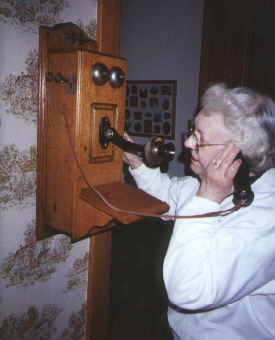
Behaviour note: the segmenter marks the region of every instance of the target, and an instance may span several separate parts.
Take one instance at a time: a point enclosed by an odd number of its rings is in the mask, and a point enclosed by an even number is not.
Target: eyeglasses
[[[201,144],[201,142],[199,142],[198,138],[195,132],[194,132],[195,130],[193,122],[194,121],[193,119],[189,119],[188,122],[188,137],[192,137],[194,140],[195,148],[194,146],[194,150],[197,154],[199,152],[199,148],[202,147],[209,146],[228,145],[224,143],[214,144]]]
[[[194,137],[195,142],[195,146],[194,149],[197,154],[199,152],[199,148],[202,147],[209,146],[213,146],[226,145],[228,145],[224,143],[214,144],[201,144],[201,142],[199,142],[199,141],[196,134],[193,132],[191,135],[193,139]]]

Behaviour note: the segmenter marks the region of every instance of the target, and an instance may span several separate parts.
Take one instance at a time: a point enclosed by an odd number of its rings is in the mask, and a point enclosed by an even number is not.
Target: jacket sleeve
[[[275,291],[275,269],[275,216],[274,212],[275,200],[275,195],[266,192],[259,195],[255,194],[255,199],[252,205],[230,214],[205,218],[183,219],[177,219],[174,228],[164,263],[164,279],[170,302],[179,307],[186,310],[207,310],[231,303],[247,295],[255,293],[269,283],[273,284],[273,295]],[[221,206],[214,202],[200,197],[194,196],[190,201],[185,203],[178,212],[179,215],[194,215],[221,210]],[[232,197],[227,199],[227,209],[232,203]]]
[[[138,169],[134,170],[129,170],[135,180],[138,187],[149,194],[167,203],[170,207],[168,214],[175,214],[175,208],[177,203],[176,190],[177,182],[177,178],[170,179],[168,175],[160,172],[159,168],[151,169],[147,167],[143,163]]]

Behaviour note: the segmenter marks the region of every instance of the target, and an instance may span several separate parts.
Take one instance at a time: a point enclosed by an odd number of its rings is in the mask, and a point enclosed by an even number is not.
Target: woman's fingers
[[[234,178],[238,171],[241,164],[242,164],[242,160],[241,159],[237,159],[229,166],[227,171],[226,174],[228,178],[232,178],[232,177]]]
[[[234,144],[230,142],[215,158],[215,159],[212,163],[213,165],[226,166],[231,165],[235,159],[239,151],[239,150]]]
[[[123,156],[123,161],[129,165],[133,169],[137,169],[143,162],[137,154],[136,152],[132,151],[124,151]],[[124,139],[128,141],[134,143],[134,140],[126,133],[124,133]]]
[[[126,140],[131,142],[134,143],[134,141],[125,131],[124,133],[124,139],[126,139]]]
[[[198,196],[210,199],[219,203],[226,197],[231,194],[232,194],[234,189],[233,184],[233,179],[237,172],[242,161],[238,159],[236,161],[235,159],[239,151],[239,149],[232,143],[230,143],[218,154],[208,166],[204,175],[202,179],[201,185],[198,191]]]
[[[227,179],[232,181],[237,172],[242,162],[240,159],[236,159],[236,157],[240,150],[233,143],[229,143],[215,158],[215,159],[212,164],[212,171],[223,176]]]

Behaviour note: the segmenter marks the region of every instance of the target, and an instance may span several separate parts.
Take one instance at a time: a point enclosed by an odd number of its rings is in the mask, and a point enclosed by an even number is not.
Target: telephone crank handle
[[[233,202],[235,205],[239,203],[242,198],[244,201],[243,205],[241,205],[245,207],[248,206],[252,203],[254,198],[254,194],[251,188],[249,172],[250,172],[249,166],[247,162],[243,156],[241,152],[237,155],[236,159],[241,159],[242,163],[233,181],[235,191],[233,195]]]

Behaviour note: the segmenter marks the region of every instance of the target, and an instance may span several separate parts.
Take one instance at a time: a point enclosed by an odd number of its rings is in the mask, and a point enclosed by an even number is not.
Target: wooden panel
[[[79,82],[79,91],[77,99],[78,121],[79,126],[78,131],[78,136],[79,154],[81,163],[87,170],[87,172],[92,170],[93,174],[98,176],[90,180],[97,185],[122,180],[122,160],[123,150],[116,148],[114,161],[103,164],[89,164],[89,147],[91,135],[98,136],[99,126],[99,115],[95,121],[90,120],[94,119],[93,110],[96,105],[100,104],[101,108],[105,108],[116,107],[115,117],[113,110],[104,110],[104,114],[106,114],[110,121],[121,135],[124,131],[124,118],[126,90],[126,81],[121,88],[113,88],[108,81],[104,86],[97,86],[92,83],[90,72],[93,65],[99,62],[105,64],[109,70],[114,66],[120,67],[126,73],[126,60],[84,51],[81,51],[81,65],[78,76]],[[106,150],[102,149],[99,143],[99,138],[94,144],[96,154],[106,156]],[[94,127],[92,124],[93,122],[97,124]],[[109,145],[110,150],[113,145]]]
[[[125,211],[134,211],[142,214],[143,213],[150,214],[163,213],[169,210],[169,206],[164,202],[162,202],[150,195],[144,195],[143,191],[125,183],[117,182],[116,182],[105,185],[95,186],[95,189],[114,207],[124,211],[117,211],[105,203],[97,194],[97,193],[90,188],[82,189],[80,195],[81,198],[93,205],[97,208],[107,213],[114,218],[124,224],[128,224],[143,218],[139,216],[127,213]]]
[[[121,4],[121,0],[98,0],[98,11],[97,34],[97,39],[99,50],[99,52],[108,54],[116,56],[119,56],[120,40],[120,26]]]
[[[47,155],[48,143],[50,141],[52,132],[49,128],[50,124],[55,125],[57,134],[59,133],[57,128],[59,125],[61,133],[64,125],[60,124],[60,119],[63,108],[62,104],[58,106],[52,102],[52,95],[55,96],[55,90],[60,91],[64,94],[64,88],[65,84],[57,84],[53,81],[50,85],[46,80],[46,74],[51,71],[62,72],[67,75],[73,72],[76,76],[76,63],[74,63],[74,70],[67,60],[65,65],[61,65],[53,69],[54,65],[50,65],[49,58],[50,52],[57,51],[76,52],[80,47],[95,51],[97,50],[97,44],[94,40],[88,39],[84,32],[74,24],[70,23],[66,23],[49,27],[41,26],[39,30],[39,99],[38,122],[38,130],[37,151],[38,155],[37,164],[37,190],[36,197],[37,203],[36,224],[37,226],[36,231],[37,239],[42,239],[59,233],[58,229],[67,232],[60,226],[56,229],[50,228],[46,222],[51,219],[47,211],[47,181],[48,175],[47,160],[49,156]],[[81,46],[77,43],[72,43],[64,38],[64,33],[72,30],[77,34],[82,36],[85,42]],[[48,121],[48,103],[55,110],[59,112],[56,123]],[[71,225],[66,223],[66,229],[71,230]],[[55,210],[54,203],[51,203],[51,209]],[[64,169],[59,165],[59,173]],[[72,102],[69,109],[74,110]],[[69,70],[63,68],[66,65],[69,66]],[[59,186],[59,182],[55,183]],[[70,156],[70,161],[73,159]],[[72,60],[72,55],[70,60]]]
[[[122,133],[124,128],[124,118],[126,82],[119,88],[113,88],[108,81],[104,86],[98,86],[93,83],[91,77],[91,70],[93,65],[98,62],[104,63],[109,70],[114,66],[118,66],[126,72],[126,63],[124,59],[116,58],[89,51],[73,51],[69,52],[51,51],[48,58],[48,70],[54,75],[61,73],[64,77],[73,76],[76,80],[76,91],[72,93],[67,91],[67,84],[49,80],[46,85],[48,97],[44,99],[47,105],[47,123],[44,127],[45,141],[45,164],[46,168],[44,194],[45,202],[43,208],[44,219],[42,225],[46,225],[58,230],[71,234],[73,239],[78,239],[90,234],[92,226],[105,226],[113,219],[108,215],[88,204],[79,198],[81,189],[89,186],[109,183],[122,180],[122,150],[110,144],[108,150],[102,149],[100,145],[98,136],[100,117],[95,120],[92,112],[97,103],[101,103],[101,107],[105,106],[104,115],[107,115],[115,128]],[[89,150],[92,138],[94,142],[92,146],[98,156],[102,155],[104,158],[110,151],[113,156],[107,163],[99,162],[93,164],[89,163]],[[116,110],[105,110],[113,106]],[[68,121],[69,130],[68,132],[65,117]]]
[[[124,126],[125,97],[126,85],[126,81],[121,88],[112,88],[109,82],[102,86],[97,86],[92,82],[91,75],[91,70],[93,65],[98,62],[104,63],[108,69],[114,66],[118,66],[126,72],[126,60],[80,50],[79,52],[78,93],[77,94],[75,137],[76,145],[76,149],[81,167],[84,172],[86,177],[91,185],[97,185],[109,183],[116,181],[122,181],[122,150],[110,144],[108,152],[113,148],[114,158],[108,162],[90,163],[89,150],[91,138],[98,136],[99,124],[97,119],[94,126],[92,111],[96,103],[106,104],[108,106],[115,106],[118,112],[114,118],[112,110],[105,111],[110,121],[113,121],[115,126],[119,132],[123,134]],[[76,182],[75,193],[74,211],[78,213],[74,215],[74,223],[73,237],[78,238],[83,236],[94,226],[103,226],[108,224],[111,220],[110,216],[96,209],[79,198],[81,189],[89,186],[81,175],[82,178]],[[94,139],[95,154],[99,155],[106,156],[106,150],[101,148],[99,141],[96,137],[97,141]]]
[[[204,11],[204,17],[202,41],[201,68],[200,75],[199,98],[211,83],[224,82],[233,87],[245,85],[247,76],[248,53],[251,35],[252,19],[253,0],[245,0],[241,1],[237,0],[205,0]]]
[[[91,109],[91,128],[89,148],[89,163],[96,163],[109,162],[115,160],[115,151],[116,149],[112,143],[105,149],[102,149],[99,145],[98,140],[99,142],[99,129],[94,129],[94,126],[99,126],[101,123],[103,117],[108,117],[111,125],[113,127],[117,126],[118,118],[118,106],[113,104],[97,103],[93,103]]]
[[[68,233],[72,233],[73,201],[74,203],[73,189],[75,161],[68,137],[68,133],[63,114],[64,106],[66,106],[66,115],[71,126],[75,125],[75,95],[71,95],[66,94],[66,83],[47,82],[47,106],[48,110],[47,115],[47,126],[45,126],[46,142],[46,169],[45,200],[44,210],[45,208],[44,224]],[[61,72],[64,76],[71,75],[77,76],[77,53],[54,53],[49,55],[49,65],[50,71],[54,74]]]
[[[254,0],[254,8],[252,20],[253,22],[253,26],[251,43],[251,47],[249,51],[249,61],[247,85],[248,87],[266,94],[270,96],[275,101],[275,88],[274,84],[275,74],[275,65],[274,61],[275,49],[275,22],[274,18],[275,10],[275,1],[265,0]]]
[[[110,266],[111,242],[111,230],[97,235],[91,238],[90,243],[89,262],[88,285],[87,310],[87,319],[86,340],[107,340],[108,309]]]
[[[87,294],[87,316],[86,339],[93,340],[107,340],[108,309],[109,286],[110,266],[111,242],[112,235],[111,231],[93,236],[90,241],[89,264],[88,289]],[[119,55],[120,29],[120,16],[121,0],[98,0],[97,29],[97,39],[99,52],[117,56]]]

